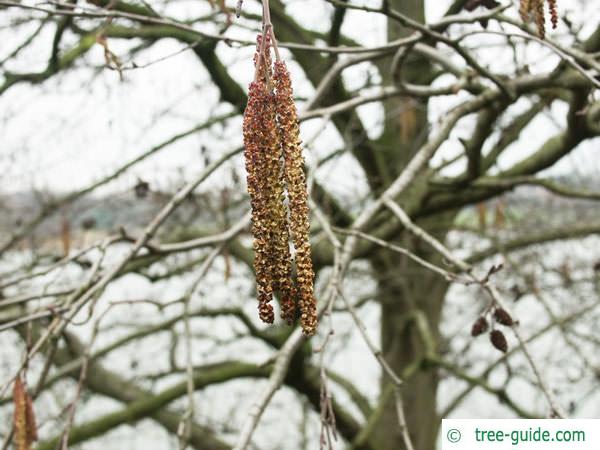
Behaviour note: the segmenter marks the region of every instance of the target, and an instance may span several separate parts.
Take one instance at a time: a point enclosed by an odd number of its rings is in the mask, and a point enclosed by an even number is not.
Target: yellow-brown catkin
[[[251,200],[253,245],[254,251],[254,267],[256,280],[259,315],[260,319],[268,323],[273,323],[274,319],[273,307],[270,303],[273,295],[272,284],[272,274],[269,260],[270,246],[270,234],[268,228],[268,197],[265,192],[266,164],[264,149],[260,147],[263,141],[263,119],[266,107],[268,103],[265,83],[260,79],[251,83],[249,87],[248,102],[244,114],[243,124],[244,152],[248,191]]]
[[[30,395],[26,392],[26,410],[27,432],[27,437],[30,443],[38,440],[37,426],[33,406],[33,401]]]
[[[532,3],[533,0],[520,0],[520,4],[519,13],[521,18],[524,23],[528,23],[530,18]]]
[[[32,405],[32,401],[19,375],[14,382],[13,394],[14,414],[14,434],[15,448],[18,450],[30,450],[32,442],[37,440],[37,430],[35,418]]]
[[[535,2],[534,9],[534,13],[539,37],[544,40],[545,37],[545,19],[544,4],[544,0],[531,0]]]
[[[551,21],[553,29],[556,29],[558,25],[558,17],[557,4],[557,0],[548,0],[548,3],[551,17]]]
[[[284,173],[288,194],[290,214],[290,228],[292,239],[296,252],[295,258],[297,271],[297,279],[298,301],[301,312],[300,322],[305,335],[312,335],[316,332],[317,324],[317,313],[316,300],[314,296],[314,275],[309,237],[309,218],[308,197],[306,179],[304,172],[304,159],[302,153],[296,107],[294,101],[290,75],[284,62],[276,61],[274,71],[276,104],[277,117],[284,159]]]
[[[275,97],[271,89],[272,76],[269,38],[267,37],[263,58],[264,66],[263,70],[267,79],[267,92],[268,100],[262,117],[264,134],[263,147],[266,163],[265,191],[267,196],[268,221],[267,225],[270,236],[270,247],[269,258],[272,275],[272,288],[279,296],[281,311],[281,316],[289,325],[293,324],[296,314],[296,291],[292,279],[292,263],[289,245],[290,237],[288,227],[288,214],[285,206],[283,153],[276,116]]]
[[[287,223],[287,212],[284,202],[284,191],[282,151],[277,124],[272,83],[270,44],[268,36],[264,42],[259,34],[257,41],[257,52],[254,57],[257,73],[256,80],[250,85],[248,103],[244,116],[244,140],[248,190],[251,200],[255,258],[254,265],[256,276],[259,316],[264,322],[273,323],[274,319],[273,307],[270,303],[275,291],[280,297],[282,316],[291,325],[295,317],[295,290],[292,279],[292,264],[289,246],[289,233]]]
[[[296,293],[292,278],[292,263],[289,245],[288,214],[284,202],[284,189],[282,153],[276,119],[273,94],[269,93],[271,99],[268,110],[265,114],[266,128],[268,135],[265,143],[269,145],[266,158],[268,167],[266,180],[269,190],[268,195],[269,227],[272,250],[270,256],[273,281],[273,290],[279,295],[281,310],[281,317],[290,325],[294,323],[296,312]]]
[[[270,55],[271,42],[269,36],[267,35],[263,49],[263,37],[259,34],[257,37],[256,51],[254,55],[254,63],[257,74],[257,79],[263,81],[266,85],[267,91],[271,91],[272,86],[268,86],[272,79],[272,61]],[[257,66],[260,59],[260,67]],[[262,56],[260,56],[262,50]]]

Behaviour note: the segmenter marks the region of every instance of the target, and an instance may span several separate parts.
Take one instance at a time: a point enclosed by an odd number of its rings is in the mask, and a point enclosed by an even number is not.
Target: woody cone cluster
[[[510,314],[506,310],[501,307],[493,304],[482,316],[478,317],[472,326],[471,331],[472,337],[476,337],[487,332],[489,328],[489,323],[484,314],[491,314],[492,325],[500,325],[510,327],[517,325]],[[508,349],[508,343],[503,332],[497,329],[492,329],[489,334],[490,341],[495,348],[504,353],[506,353]]]
[[[279,295],[281,316],[289,325],[294,322],[299,307],[301,328],[306,335],[313,335],[317,327],[317,311],[313,288],[314,279],[309,238],[309,214],[307,189],[296,108],[293,97],[290,75],[284,63],[276,60],[273,68],[270,55],[270,41],[268,33],[264,38],[259,35],[255,58],[256,76],[249,88],[248,102],[244,115],[243,129],[248,190],[251,199],[253,244],[255,254],[254,263],[256,278],[259,316],[264,322],[274,323],[274,312],[271,303],[274,294]],[[295,250],[294,261],[290,252],[290,238]],[[293,276],[294,262],[296,269],[295,280]]]

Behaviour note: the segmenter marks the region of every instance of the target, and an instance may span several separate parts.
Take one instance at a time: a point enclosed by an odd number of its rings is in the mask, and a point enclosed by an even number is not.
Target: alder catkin
[[[38,440],[37,426],[33,406],[33,402],[31,397],[26,391],[26,414],[25,414],[27,425],[27,438],[29,442],[33,442]]]
[[[533,0],[520,0],[520,4],[519,13],[522,20],[525,23],[529,22],[530,12],[531,14],[532,1],[535,1]]]
[[[36,422],[33,409],[32,401],[20,376],[18,376],[14,382],[13,393],[14,417],[13,416],[14,438],[15,446],[16,450],[31,450],[31,444],[38,439]]]
[[[271,101],[265,116],[268,125],[266,129],[269,134],[268,139],[270,146],[267,150],[267,166],[268,170],[266,182],[270,190],[268,194],[269,226],[271,245],[270,261],[273,280],[273,290],[279,295],[281,310],[281,316],[289,325],[293,324],[296,314],[296,293],[292,278],[292,263],[289,245],[288,214],[284,202],[285,196],[283,175],[282,154],[273,101]],[[272,98],[274,94],[269,94]]]
[[[521,18],[524,23],[529,23],[533,15],[538,32],[539,37],[544,40],[545,36],[545,19],[546,19],[544,7],[545,7],[546,0],[520,0],[519,5],[519,13]],[[554,30],[558,25],[558,13],[557,8],[558,0],[547,0],[551,23]]]
[[[288,213],[285,203],[285,196],[283,154],[276,115],[275,100],[275,95],[273,91],[273,80],[270,36],[266,35],[263,49],[261,71],[264,76],[269,98],[264,117],[265,125],[265,137],[264,148],[267,164],[266,184],[265,189],[268,193],[269,228],[271,244],[270,261],[271,266],[273,291],[278,294],[280,302],[281,316],[290,326],[296,318],[296,290],[292,278],[292,261],[290,251],[290,236],[288,226]],[[258,49],[262,43],[262,38],[259,34],[257,41]]]
[[[265,138],[265,126],[264,117],[269,104],[267,89],[267,80],[269,75],[262,57],[262,40],[260,34],[257,38],[257,50],[254,57],[257,75],[255,80],[249,86],[248,100],[243,119],[243,133],[245,166],[247,174],[247,186],[251,204],[252,226],[254,257],[253,265],[255,273],[259,315],[260,319],[267,323],[273,323],[274,319],[273,307],[270,303],[273,296],[273,279],[270,261],[271,247],[271,238],[269,228],[269,204],[268,186],[266,182],[268,170],[264,146]]]
[[[556,29],[558,25],[558,17],[557,4],[557,0],[548,0],[548,4],[551,18],[551,21],[553,29]]]
[[[270,54],[271,41],[269,36],[267,35],[264,41],[264,43],[262,34],[258,34],[256,40],[256,49],[253,58],[256,74],[256,80],[259,80],[265,83],[266,90],[270,91],[269,83],[271,82],[272,76],[272,62]]]
[[[27,449],[28,445],[26,419],[26,402],[24,392],[24,387],[20,378],[18,376],[14,383],[13,392],[13,396],[14,414],[13,419],[14,435],[15,447],[19,450]]]
[[[307,186],[304,170],[304,161],[300,139],[296,107],[294,102],[290,74],[284,62],[276,61],[274,71],[276,104],[277,117],[284,159],[284,172],[288,195],[290,215],[290,230],[292,239],[296,252],[295,257],[297,272],[297,279],[298,301],[301,313],[300,321],[303,331],[306,335],[313,335],[317,327],[317,308],[313,290],[314,276],[309,238],[309,215]]]
[[[274,323],[274,312],[271,303],[274,291],[280,295],[282,315],[290,324],[295,314],[294,289],[291,279],[292,273],[287,224],[287,212],[284,205],[284,194],[282,156],[272,90],[272,80],[269,36],[264,39],[259,35],[257,39],[257,51],[254,56],[257,77],[250,85],[247,105],[244,115],[243,127],[248,190],[251,199],[253,244],[259,315],[260,319],[267,323]]]
[[[290,239],[288,227],[288,213],[285,205],[283,156],[278,126],[276,121],[275,94],[268,92],[269,100],[266,106],[263,118],[265,125],[264,147],[267,171],[265,179],[267,192],[268,228],[270,234],[271,248],[269,255],[270,264],[272,272],[272,280],[273,290],[279,295],[281,310],[281,316],[289,325],[294,322],[296,314],[296,293],[292,278],[292,264],[289,243]]]
[[[266,170],[266,164],[264,152],[261,146],[263,139],[263,121],[266,105],[268,103],[265,83],[260,79],[251,83],[249,87],[248,102],[244,113],[243,124],[244,152],[248,191],[250,197],[254,256],[254,268],[256,279],[259,315],[260,319],[271,324],[274,320],[273,308],[270,303],[273,295],[271,266],[269,261],[270,245],[271,240],[268,228],[268,196],[265,190]]]
[[[274,294],[279,295],[282,318],[290,325],[295,321],[297,305],[300,309],[300,324],[305,335],[314,335],[317,325],[317,309],[313,286],[314,278],[309,237],[309,219],[308,196],[296,109],[293,97],[290,76],[284,63],[276,61],[273,71],[270,50],[270,39],[268,35],[264,39],[259,35],[257,42],[257,51],[254,57],[255,67],[255,79],[250,85],[243,125],[248,190],[251,200],[253,245],[255,253],[254,266],[256,277],[259,317],[268,324],[274,322],[274,312],[271,303]],[[290,238],[295,250],[295,260],[291,261]],[[295,282],[293,274],[293,261],[296,267]]]
[[[531,0],[535,3],[534,8],[534,13],[539,37],[544,40],[545,37],[545,19],[544,4],[544,0]]]

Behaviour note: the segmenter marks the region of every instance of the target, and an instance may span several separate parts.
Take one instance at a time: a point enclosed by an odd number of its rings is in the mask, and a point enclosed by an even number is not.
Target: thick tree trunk
[[[405,380],[402,392],[408,428],[416,450],[434,450],[435,446],[438,424],[436,409],[436,398],[438,382],[437,369],[420,364],[426,350],[424,340],[417,327],[415,319],[417,313],[421,314],[428,323],[433,343],[437,348],[439,323],[441,310],[448,285],[441,277],[400,255],[388,253],[377,255],[373,263],[375,271],[379,277],[378,296],[381,306],[381,344],[384,358],[398,374],[402,374],[409,366],[418,365],[416,371]],[[398,420],[393,400],[389,396],[384,412],[374,432],[373,438],[374,446],[377,450],[405,449],[398,425]],[[414,247],[416,252],[430,260],[436,260],[433,256]],[[384,377],[381,382],[383,393],[389,381]]]
[[[448,285],[444,279],[399,254],[381,250],[370,258],[375,274],[378,278],[378,300],[381,305],[381,346],[385,359],[398,374],[402,374],[406,368],[419,364],[425,352],[425,346],[414,319],[417,312],[425,318],[429,326],[433,342],[437,347],[441,309]],[[382,161],[380,175],[383,187],[398,176],[427,138],[428,125],[426,101],[400,97],[385,103],[385,128],[376,144],[378,160]],[[404,382],[403,397],[408,427],[416,450],[435,450],[438,422],[436,403],[438,380],[437,370],[422,365]],[[394,84],[397,80],[426,85],[431,82],[431,66],[427,60],[413,53],[402,59],[401,65],[394,64],[392,59],[382,61],[379,65],[385,84]],[[388,396],[382,415],[373,430],[371,441],[376,450],[404,450],[405,448],[398,424],[398,420],[393,399]],[[389,7],[421,22],[425,21],[424,0],[387,0]],[[439,258],[427,246],[410,236],[402,236],[402,245],[428,260],[440,264]],[[419,224],[443,240],[446,232],[443,226],[451,217],[438,217]],[[392,41],[413,32],[390,19],[388,23],[388,40]],[[381,382],[381,392],[385,393],[389,381],[384,376]],[[406,197],[398,200],[405,205],[410,204],[411,200]],[[405,192],[409,197],[414,192]]]

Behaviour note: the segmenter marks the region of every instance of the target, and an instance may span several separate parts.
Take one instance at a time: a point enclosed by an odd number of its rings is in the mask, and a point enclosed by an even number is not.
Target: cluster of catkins
[[[313,335],[317,327],[317,311],[313,288],[314,276],[309,239],[309,214],[307,189],[296,108],[293,97],[290,75],[284,62],[276,61],[273,65],[270,54],[270,37],[268,33],[265,37],[259,35],[255,57],[256,77],[249,87],[248,102],[244,113],[243,130],[248,191],[251,199],[253,244],[259,315],[260,319],[267,323],[274,323],[274,312],[271,303],[274,294],[279,296],[282,317],[290,326],[295,321],[298,307],[300,311],[300,323],[305,335]],[[293,276],[293,263],[290,248],[290,236],[295,250],[295,280]]]
[[[494,323],[510,327],[514,325],[515,323],[509,313],[504,309],[500,307],[494,307],[492,317]],[[490,333],[490,341],[494,347],[504,353],[506,353],[508,349],[508,345],[505,335],[498,329],[493,329]],[[471,335],[474,337],[478,336],[488,331],[489,327],[488,321],[484,315],[481,315],[474,323],[471,330]]]
[[[540,38],[545,38],[545,17],[544,3],[547,2],[550,13],[551,22],[554,29],[557,27],[558,23],[557,0],[520,0],[520,7],[519,12],[523,21],[527,23],[532,18],[535,20]]]

